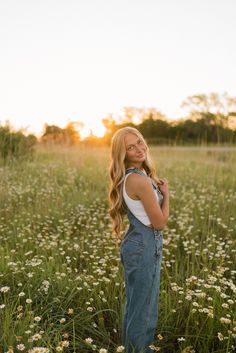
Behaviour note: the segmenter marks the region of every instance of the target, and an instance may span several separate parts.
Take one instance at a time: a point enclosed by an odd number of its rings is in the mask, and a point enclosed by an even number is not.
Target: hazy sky
[[[28,127],[29,132],[41,133],[45,122],[63,127],[70,121],[83,121],[98,134],[101,119],[113,112],[115,116],[121,114],[123,106],[154,107],[174,120],[187,112],[179,107],[186,97],[194,94],[215,92],[222,93],[226,91],[232,96],[236,96],[236,48],[235,44],[236,28],[236,0],[38,0],[0,0],[0,124],[8,120],[15,128]]]

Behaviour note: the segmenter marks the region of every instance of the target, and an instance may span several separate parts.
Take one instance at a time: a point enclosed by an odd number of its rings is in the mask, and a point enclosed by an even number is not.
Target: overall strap
[[[137,168],[128,168],[128,170],[127,168],[125,173],[127,174],[132,171],[133,172],[143,175],[147,176],[146,175],[144,172]]]

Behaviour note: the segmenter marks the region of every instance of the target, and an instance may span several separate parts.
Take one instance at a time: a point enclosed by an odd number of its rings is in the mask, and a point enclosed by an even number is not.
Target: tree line
[[[224,143],[231,144],[236,144],[236,98],[230,96],[226,93],[221,95],[216,93],[212,93],[208,95],[203,94],[199,95],[190,96],[182,103],[182,107],[187,108],[188,112],[187,117],[171,121],[163,114],[155,108],[148,108],[126,107],[123,110],[123,115],[117,119],[112,114],[101,120],[106,130],[104,136],[99,138],[92,133],[82,141],[79,129],[78,131],[72,122],[63,129],[53,126],[46,126],[45,131],[41,138],[41,142],[47,143],[76,144],[81,142],[84,144],[109,145],[113,134],[118,129],[125,126],[134,126],[142,133],[149,143],[156,144],[183,145],[204,144],[220,144]]]
[[[184,145],[192,145],[227,144],[232,145],[236,144],[236,98],[230,96],[226,93],[221,95],[216,93],[212,93],[207,95],[201,94],[187,97],[181,106],[188,110],[186,117],[171,121],[163,114],[155,108],[124,107],[122,116],[115,119],[112,114],[102,119],[102,122],[106,130],[103,137],[97,137],[92,133],[84,139],[81,138],[81,129],[83,126],[83,122],[70,122],[65,128],[61,128],[55,125],[45,125],[43,134],[38,139],[32,134],[27,136],[21,131],[12,131],[9,124],[5,126],[0,126],[0,157],[4,160],[30,156],[32,155],[36,144],[57,145],[62,145],[71,146],[79,144],[92,145],[110,145],[112,136],[116,130],[122,127],[129,126],[136,127],[150,144]]]

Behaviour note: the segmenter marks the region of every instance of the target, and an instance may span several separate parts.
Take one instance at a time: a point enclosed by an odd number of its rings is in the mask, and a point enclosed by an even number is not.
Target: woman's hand
[[[164,197],[164,195],[168,195],[169,193],[168,181],[164,178],[165,179],[160,179],[159,177],[159,182],[157,184],[160,190],[163,195]]]

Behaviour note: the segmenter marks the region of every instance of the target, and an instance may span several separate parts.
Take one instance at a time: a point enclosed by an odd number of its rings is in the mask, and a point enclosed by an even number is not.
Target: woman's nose
[[[142,148],[138,146],[136,148],[137,152],[142,152]]]

